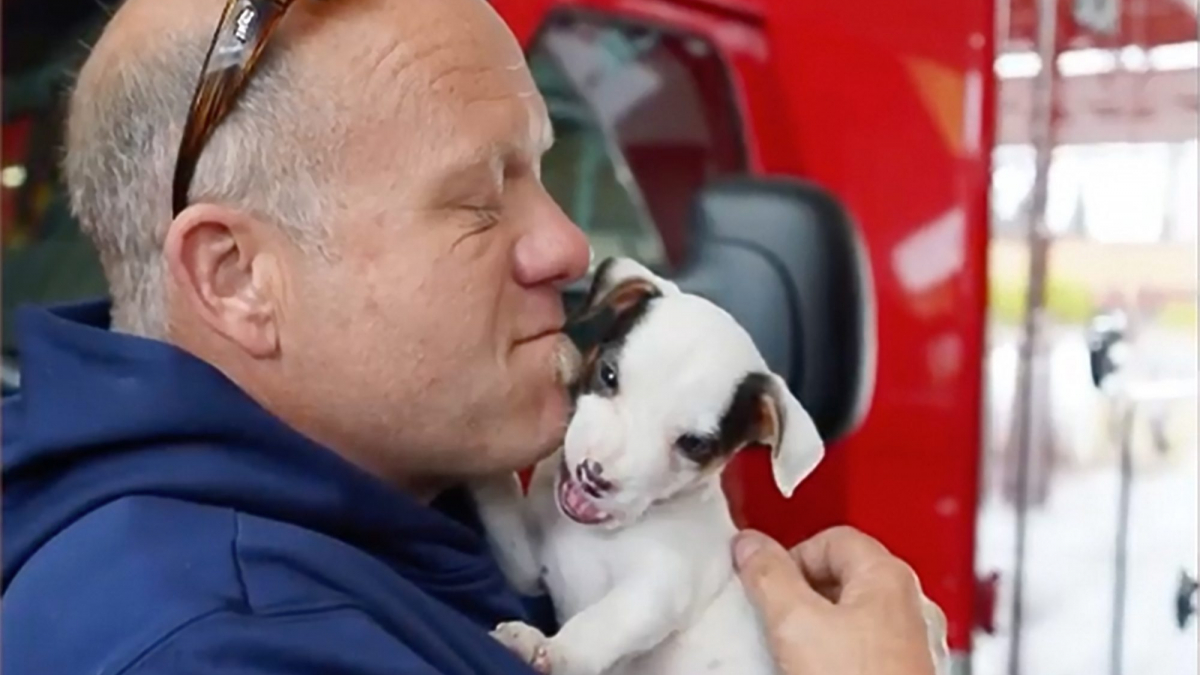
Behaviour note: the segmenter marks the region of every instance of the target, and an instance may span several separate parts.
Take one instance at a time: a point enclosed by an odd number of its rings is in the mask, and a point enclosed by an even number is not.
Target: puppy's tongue
[[[565,469],[560,476],[557,494],[559,506],[568,517],[577,522],[588,525],[598,524],[608,520],[612,517],[596,506],[577,483],[569,475]]]

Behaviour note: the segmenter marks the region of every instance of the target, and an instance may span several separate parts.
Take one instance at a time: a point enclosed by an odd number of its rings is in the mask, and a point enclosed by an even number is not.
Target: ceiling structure
[[[1060,143],[1194,139],[1199,121],[1197,86],[1197,0],[1058,0],[1059,44],[1065,53],[1059,62],[1061,72]],[[1003,143],[1028,143],[1036,72],[1041,68],[1035,53],[1039,0],[996,0],[999,35],[997,71],[1001,78],[999,90],[998,140]],[[95,18],[101,6],[93,0],[5,0],[3,5],[5,36],[2,59],[6,75],[47,57],[57,41],[46,37],[58,35],[77,43],[80,26]],[[790,2],[802,0],[689,0],[735,13],[760,16],[774,2]],[[1183,57],[1160,69],[1154,62],[1154,54],[1165,49]],[[1083,66],[1070,73],[1072,63]]]
[[[1200,117],[1198,86],[1200,53],[1196,0],[1059,0],[1057,21],[1059,46],[1058,73],[1057,143],[1064,144],[1119,142],[1175,142],[1196,138]],[[1037,21],[1039,0],[998,0],[998,32],[1008,37],[1001,40],[996,67],[999,81],[998,143],[1030,143],[1036,78],[1042,64],[1036,52]]]
[[[1151,46],[1197,41],[1197,12],[1195,0],[1059,0],[1057,28],[1063,50],[1094,48],[1117,48],[1129,45]],[[999,34],[1008,38],[1001,46],[1002,52],[1035,50],[1040,0],[997,0]],[[1105,23],[1104,18],[1113,19]]]

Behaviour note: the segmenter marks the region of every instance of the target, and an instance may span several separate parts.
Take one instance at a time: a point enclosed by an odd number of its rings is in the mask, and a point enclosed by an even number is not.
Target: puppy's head
[[[595,345],[586,351],[582,373],[576,385],[576,409],[567,431],[557,487],[559,507],[576,522],[617,527],[634,521],[654,505],[714,481],[735,453],[748,446],[765,446],[770,454],[778,489],[787,497],[823,457],[823,444],[813,422],[780,378],[769,371],[749,335],[730,315],[706,299],[683,292],[630,259],[608,259],[598,269],[580,321],[590,322]]]

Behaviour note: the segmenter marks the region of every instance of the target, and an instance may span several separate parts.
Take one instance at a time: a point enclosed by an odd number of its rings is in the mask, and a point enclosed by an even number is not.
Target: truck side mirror
[[[785,378],[814,420],[825,442],[831,442],[853,431],[865,415],[873,391],[876,349],[873,290],[865,248],[847,211],[829,192],[813,184],[789,178],[740,177],[716,181],[697,195],[691,214],[693,239],[686,266],[674,277],[683,289],[706,296],[730,312],[750,332],[771,368]]]

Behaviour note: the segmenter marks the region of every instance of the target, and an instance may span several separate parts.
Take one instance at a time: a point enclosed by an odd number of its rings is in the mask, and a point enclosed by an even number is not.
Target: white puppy
[[[576,387],[576,407],[561,450],[537,466],[526,500],[515,480],[507,479],[474,486],[482,517],[503,570],[522,592],[535,592],[543,582],[555,605],[561,629],[552,638],[523,623],[502,624],[493,634],[540,671],[556,675],[767,675],[775,672],[759,620],[732,567],[731,540],[736,531],[720,483],[721,470],[737,451],[768,452],[778,488],[787,497],[821,460],[825,449],[813,422],[781,378],[770,372],[747,332],[725,311],[699,296],[685,293],[630,259],[608,259],[598,270],[584,310],[598,344],[587,352]]]

